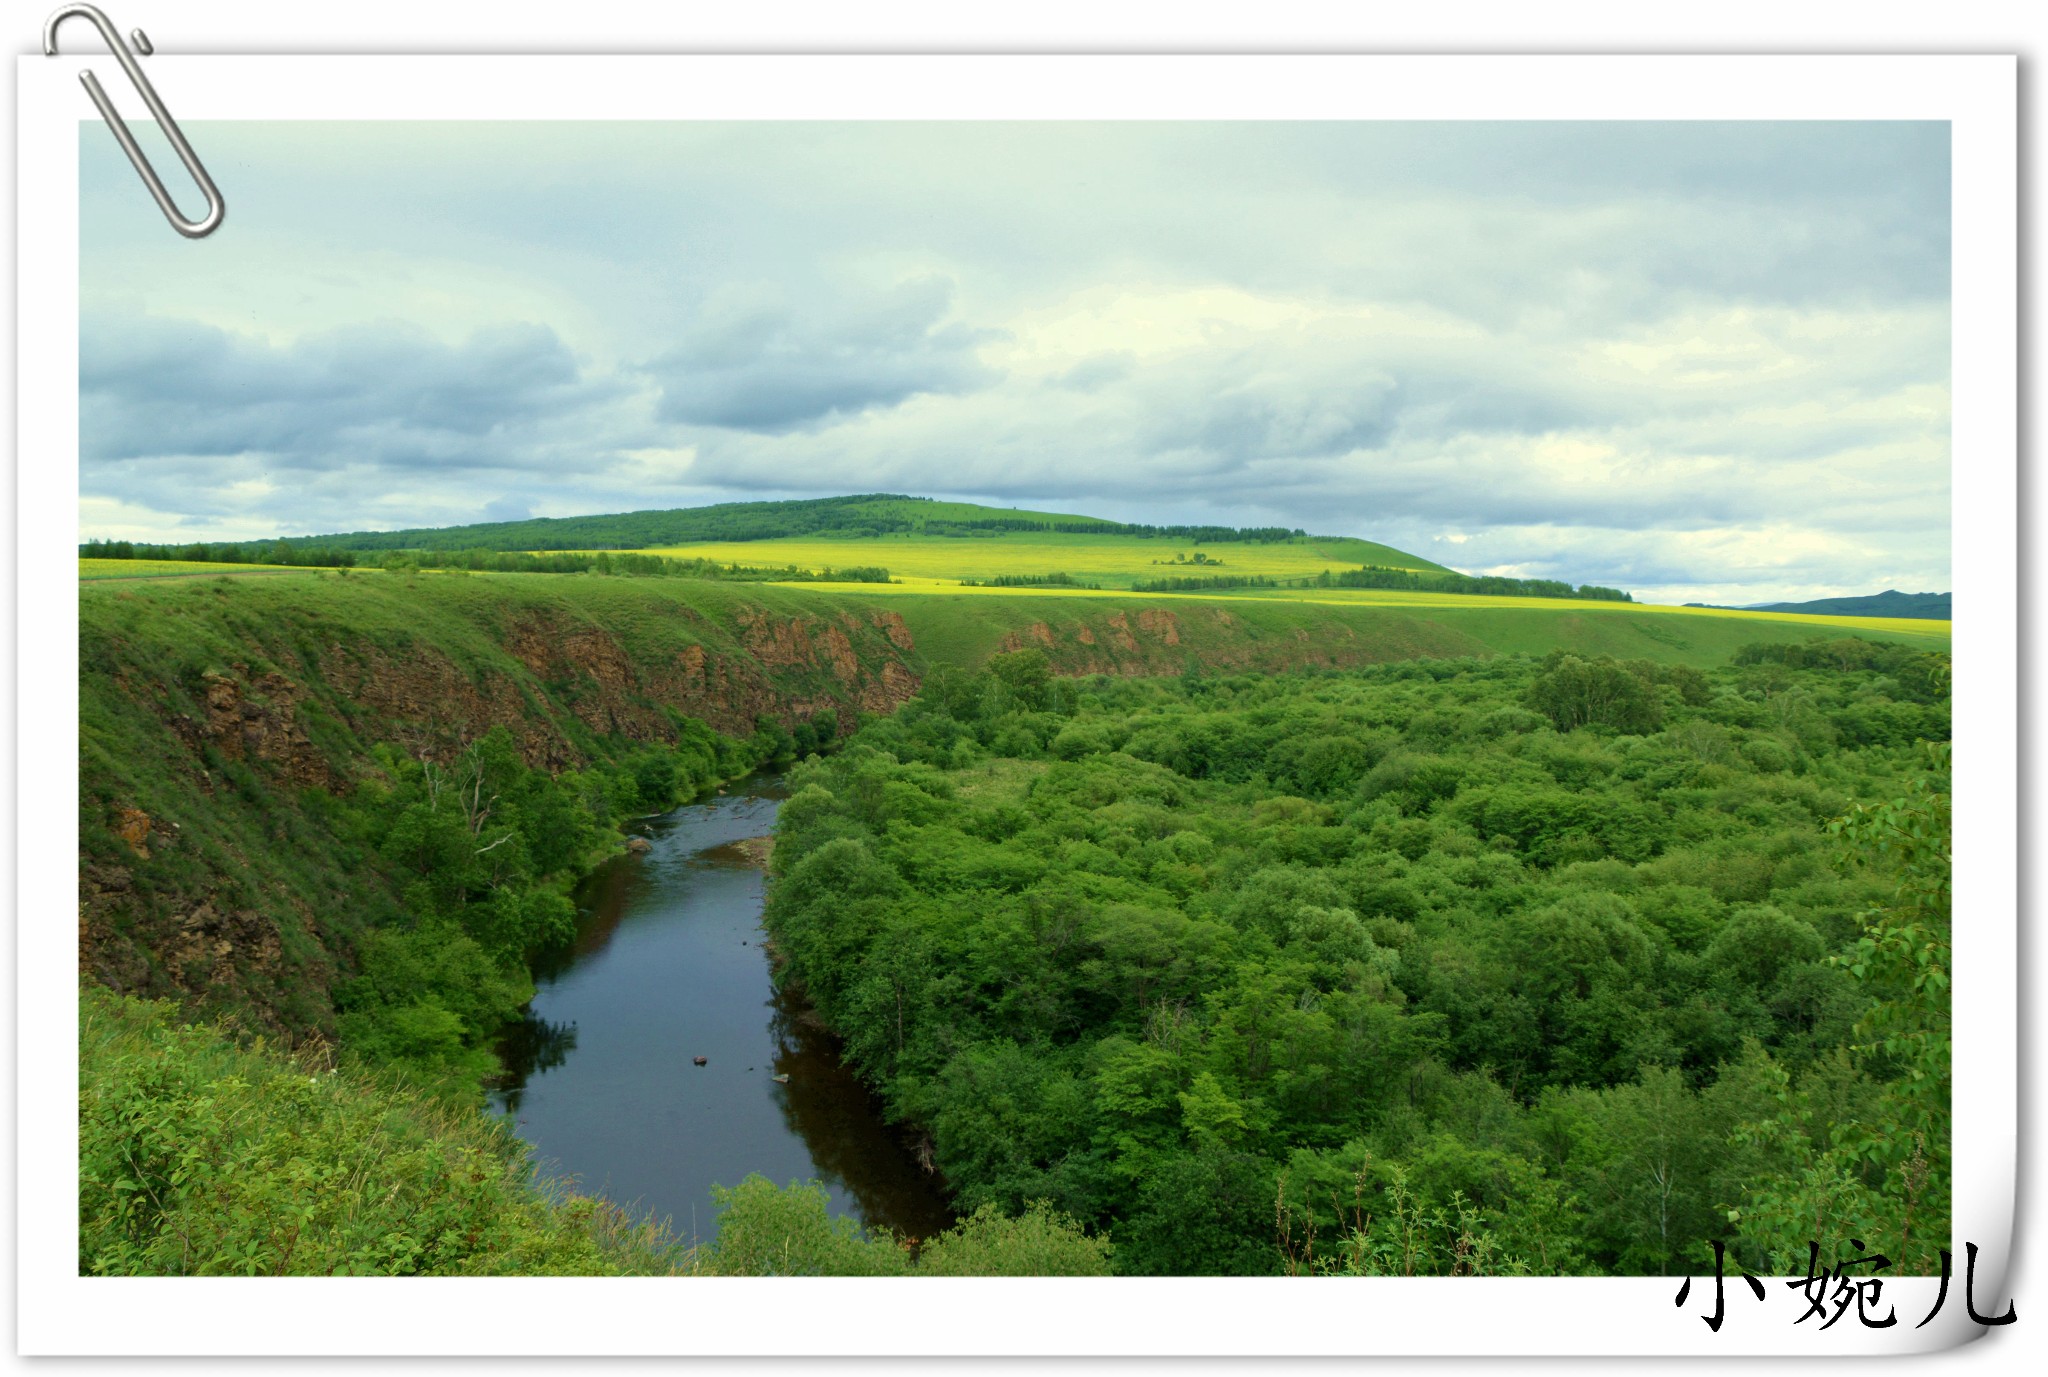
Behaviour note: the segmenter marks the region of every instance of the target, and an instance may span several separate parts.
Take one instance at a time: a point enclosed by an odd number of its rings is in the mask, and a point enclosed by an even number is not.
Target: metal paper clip
[[[81,73],[81,80],[110,129],[167,219],[179,233],[191,238],[205,237],[218,227],[224,218],[225,206],[223,198],[139,66],[137,60],[104,13],[92,5],[80,3],[60,8],[46,22],[43,40],[45,55],[57,56],[56,33],[62,22],[74,16],[85,17],[98,29],[170,143],[206,198],[208,213],[197,222],[184,217],[90,69]],[[135,48],[146,55],[154,51],[145,34],[138,28],[132,32]]]

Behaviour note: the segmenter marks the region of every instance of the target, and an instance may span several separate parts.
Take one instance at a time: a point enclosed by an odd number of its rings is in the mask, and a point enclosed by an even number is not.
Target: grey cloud
[[[783,433],[835,418],[893,406],[921,393],[958,394],[990,385],[997,377],[974,354],[994,333],[943,322],[951,307],[952,283],[928,277],[820,310],[794,306],[782,292],[728,289],[713,296],[676,346],[646,367],[662,386],[657,415],[667,421],[771,434]]]
[[[283,346],[186,320],[98,315],[81,324],[81,452],[86,465],[177,456],[269,455],[278,468],[330,468],[368,461],[427,466],[520,463],[522,450],[578,413],[618,395],[617,385],[586,377],[562,339],[544,325],[511,324],[478,331],[460,345],[445,345],[416,326],[400,323],[352,326],[310,336]]]
[[[1147,447],[1156,453],[1194,450],[1230,466],[1269,456],[1319,457],[1379,446],[1392,428],[1392,379],[1368,375],[1318,384],[1310,379],[1268,374],[1233,383],[1205,376],[1200,394],[1186,398],[1183,409],[1169,410],[1148,427]]]
[[[1128,377],[1137,367],[1137,355],[1127,350],[1098,353],[1086,358],[1052,380],[1052,386],[1082,392],[1092,392]]]

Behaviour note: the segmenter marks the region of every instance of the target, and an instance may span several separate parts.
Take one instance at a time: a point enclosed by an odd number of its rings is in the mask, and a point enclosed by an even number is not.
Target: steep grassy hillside
[[[332,987],[350,971],[363,932],[399,921],[401,881],[340,800],[405,763],[445,766],[494,728],[503,728],[519,761],[545,776],[602,765],[629,769],[636,752],[678,747],[705,722],[731,739],[750,737],[760,719],[799,725],[828,712],[849,723],[863,710],[886,710],[915,691],[906,631],[887,613],[815,605],[771,587],[741,595],[720,585],[647,585],[623,579],[294,574],[105,583],[80,586],[80,939],[83,970],[116,989],[180,997],[282,1030],[333,1029]]]

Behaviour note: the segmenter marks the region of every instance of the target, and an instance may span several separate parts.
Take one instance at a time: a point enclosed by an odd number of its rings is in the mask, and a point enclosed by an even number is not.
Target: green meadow
[[[213,575],[272,574],[294,572],[289,566],[256,564],[225,564],[183,560],[79,558],[79,578],[84,581],[190,577]]]

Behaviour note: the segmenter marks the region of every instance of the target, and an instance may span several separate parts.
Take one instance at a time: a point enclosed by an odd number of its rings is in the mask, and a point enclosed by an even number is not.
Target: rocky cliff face
[[[1333,617],[1283,629],[1253,627],[1224,607],[1195,603],[1176,608],[1160,606],[1108,610],[1077,600],[1063,614],[1003,633],[998,648],[1003,651],[1041,650],[1058,674],[1136,676],[1179,674],[1192,661],[1214,672],[1282,672],[1293,669],[1355,666],[1426,654],[1446,655],[1486,653],[1486,647],[1442,628],[1404,628],[1402,634],[1362,638],[1351,624]]]
[[[451,634],[379,634],[322,620],[318,635],[290,634],[271,620],[230,626],[241,655],[210,666],[170,669],[167,648],[104,635],[82,656],[81,690],[90,716],[120,723],[126,738],[82,757],[79,932],[82,969],[118,990],[223,1000],[276,1030],[323,1022],[327,987],[346,958],[346,924],[330,917],[361,898],[321,882],[325,857],[297,867],[275,863],[291,850],[337,846],[295,801],[307,791],[342,793],[376,771],[369,748],[381,741],[443,760],[497,725],[509,728],[527,764],[552,771],[583,767],[602,738],[642,743],[675,739],[675,713],[739,736],[763,718],[793,725],[831,707],[847,732],[863,712],[889,712],[915,694],[921,681],[914,635],[895,613],[849,609],[802,613],[757,603],[706,612],[668,599],[630,610],[663,618],[654,631],[530,599],[495,616],[471,616]],[[198,819],[189,835],[177,819]]]

